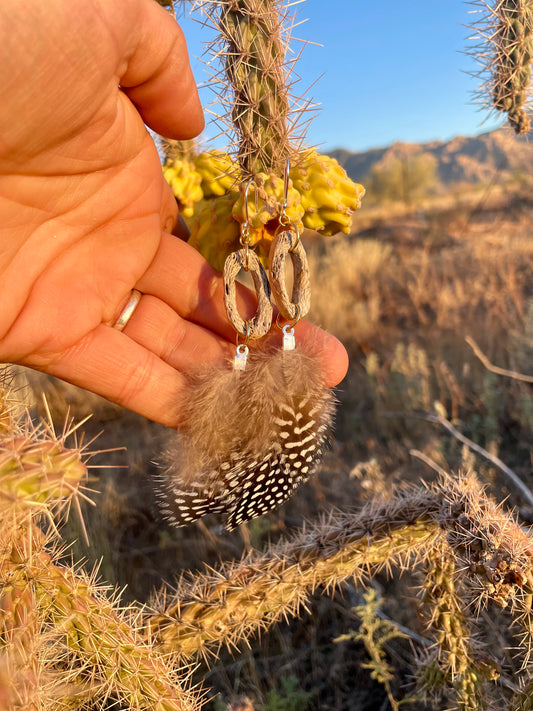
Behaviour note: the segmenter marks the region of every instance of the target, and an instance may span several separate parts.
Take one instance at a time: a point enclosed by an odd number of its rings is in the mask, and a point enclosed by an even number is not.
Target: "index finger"
[[[184,34],[174,18],[158,4],[144,0],[138,3],[139,15],[135,15],[134,43],[120,79],[121,87],[135,105],[146,124],[162,135],[177,139],[190,139],[201,133],[205,124],[203,112],[191,67]]]

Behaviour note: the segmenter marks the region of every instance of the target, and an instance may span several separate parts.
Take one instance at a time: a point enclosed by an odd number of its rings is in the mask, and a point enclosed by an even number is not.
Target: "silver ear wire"
[[[241,231],[239,240],[241,245],[245,250],[245,256],[244,267],[245,271],[249,271],[249,248],[250,236],[248,200],[249,189],[253,183],[255,187],[255,182],[253,178],[247,182],[244,190],[243,203],[243,217],[244,221],[241,225]],[[255,197],[257,207],[257,190]]]
[[[289,177],[290,169],[290,162],[288,158],[286,160],[284,172],[284,188],[282,209],[280,217],[287,218],[286,210],[288,206]]]

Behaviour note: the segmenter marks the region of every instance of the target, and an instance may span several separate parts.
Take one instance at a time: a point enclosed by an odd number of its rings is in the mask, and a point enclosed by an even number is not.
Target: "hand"
[[[172,17],[152,0],[25,0],[1,0],[0,15],[0,84],[3,88],[0,125],[0,360],[29,366],[77,384],[167,426],[179,425],[179,400],[186,373],[200,362],[221,360],[230,354],[236,338],[223,310],[221,277],[190,246],[170,233],[181,235],[175,200],[162,175],[157,149],[144,124],[170,138],[187,139],[201,133],[204,120],[181,29]],[[345,374],[348,359],[340,342],[306,322],[298,325],[301,339],[321,340],[328,383],[334,386]],[[135,287],[144,295],[122,333],[113,327]],[[253,298],[243,291],[243,301],[253,313]]]

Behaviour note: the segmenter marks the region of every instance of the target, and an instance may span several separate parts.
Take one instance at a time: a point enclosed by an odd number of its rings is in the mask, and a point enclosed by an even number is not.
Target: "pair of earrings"
[[[236,332],[245,338],[244,344],[238,345],[233,367],[238,370],[244,370],[248,353],[247,341],[264,337],[271,330],[273,315],[271,295],[280,311],[276,321],[279,326],[279,314],[293,325],[286,324],[283,329],[283,350],[293,350],[295,346],[294,331],[294,324],[308,313],[310,306],[310,286],[309,271],[306,254],[301,241],[298,227],[290,221],[286,213],[286,196],[288,189],[288,179],[286,176],[285,199],[279,219],[279,225],[272,242],[269,257],[269,279],[260,261],[249,245],[248,191],[253,180],[247,184],[244,194],[245,220],[241,228],[241,248],[227,256],[224,267],[224,299],[228,317]],[[236,278],[243,269],[252,276],[257,298],[257,309],[253,318],[246,321],[240,316],[236,302]],[[294,274],[294,283],[291,299],[287,293],[285,274],[286,255],[290,256]]]
[[[244,342],[237,345],[232,369],[225,367],[203,369],[194,375],[185,398],[180,431],[173,438],[165,455],[166,467],[160,476],[160,506],[165,517],[176,526],[185,525],[210,513],[224,514],[226,528],[231,529],[280,505],[310,476],[320,460],[333,419],[334,395],[324,384],[318,354],[295,344],[294,323],[307,314],[310,306],[310,287],[307,260],[297,227],[287,219],[285,198],[269,257],[270,281],[256,254],[250,249],[247,213],[241,232],[241,248],[227,257],[224,269],[225,304],[229,320]],[[251,274],[257,296],[256,314],[246,321],[239,314],[236,297],[236,279],[242,268]],[[282,317],[289,322],[283,328],[283,348],[261,347],[250,349],[247,343],[264,337],[272,327],[273,313],[271,293]],[[288,295],[285,280],[285,263],[288,254],[292,262],[294,275],[292,295]],[[244,203],[247,207],[248,183]]]

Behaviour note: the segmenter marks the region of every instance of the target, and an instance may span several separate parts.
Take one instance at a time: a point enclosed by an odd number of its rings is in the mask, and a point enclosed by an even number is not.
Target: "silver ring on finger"
[[[139,290],[133,288],[129,299],[125,307],[112,327],[119,331],[123,330],[135,311],[140,301],[142,294]]]

